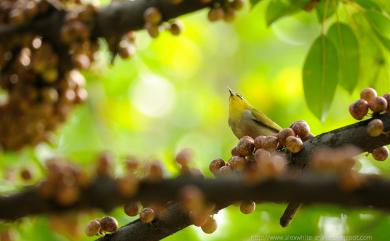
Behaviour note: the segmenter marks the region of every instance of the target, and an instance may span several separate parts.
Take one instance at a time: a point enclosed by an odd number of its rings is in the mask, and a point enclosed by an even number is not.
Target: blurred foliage
[[[250,1],[256,5],[241,11],[232,24],[219,23],[211,24],[206,19],[204,10],[181,18],[186,26],[183,34],[176,38],[165,32],[157,40],[152,40],[142,31],[137,36],[138,53],[134,59],[127,61],[117,59],[114,65],[108,65],[109,57],[107,51],[102,51],[100,61],[91,71],[84,73],[88,81],[89,101],[74,112],[71,119],[53,136],[51,144],[42,144],[19,153],[2,153],[0,164],[2,175],[0,191],[4,193],[17,189],[23,184],[15,172],[24,166],[31,167],[35,182],[44,175],[41,166],[43,161],[52,155],[67,156],[88,170],[93,170],[94,159],[99,152],[108,151],[117,157],[118,173],[125,155],[132,154],[139,156],[142,160],[161,159],[166,165],[168,176],[178,172],[173,160],[176,152],[183,147],[193,148],[195,155],[194,164],[209,175],[208,163],[216,157],[229,158],[231,148],[236,141],[227,124],[228,106],[228,87],[235,89],[284,128],[295,120],[304,119],[311,125],[312,132],[317,134],[355,122],[348,114],[348,104],[358,98],[360,88],[373,85],[380,95],[390,90],[390,69],[388,65],[390,44],[390,22],[389,18],[390,2],[385,0],[323,1],[318,10],[307,12],[291,7],[293,3],[305,5],[309,1]],[[205,235],[197,227],[190,227],[171,236],[165,240],[251,240],[269,235],[324,235],[339,238],[343,235],[372,235],[372,240],[387,240],[389,234],[390,216],[371,210],[351,210],[343,208],[324,206],[313,206],[303,207],[288,228],[280,228],[279,218],[286,204],[260,204],[254,214],[246,216],[239,213],[238,207],[232,206],[215,215],[220,226],[215,234]],[[59,227],[54,218],[44,216],[28,219],[12,226],[18,240],[94,240],[83,235],[82,230],[89,219],[104,215],[98,211],[78,218],[79,230],[65,231],[70,227]],[[368,156],[361,155],[360,172],[390,175],[390,165],[386,162],[376,162]],[[323,66],[324,62],[318,59],[323,53],[324,45],[317,41],[325,40],[331,48],[332,61],[329,66]],[[112,213],[123,226],[131,220],[119,208]],[[305,74],[305,67],[318,71],[309,75]],[[323,88],[321,84],[332,85],[329,89]],[[321,72],[328,73],[321,81]],[[74,225],[76,220],[70,220],[67,224]],[[4,223],[1,228],[9,227]],[[73,238],[66,234],[73,233]],[[275,5],[280,9],[269,7]]]

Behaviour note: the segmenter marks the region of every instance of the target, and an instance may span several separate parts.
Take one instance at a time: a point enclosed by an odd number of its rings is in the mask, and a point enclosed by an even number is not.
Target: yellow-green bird
[[[261,135],[271,135],[279,132],[282,128],[274,122],[264,114],[256,109],[246,100],[240,95],[236,93],[229,89],[230,94],[229,101],[229,118],[228,122],[234,134],[238,138],[245,136],[250,136],[254,138]]]
[[[270,135],[277,133],[282,129],[279,125],[274,122],[263,113],[255,108],[246,100],[240,95],[236,93],[229,89],[230,94],[229,101],[229,118],[228,122],[234,134],[238,138],[245,136],[250,136],[254,138],[261,135],[265,136]],[[283,227],[287,226],[298,209],[300,205],[299,203],[289,203],[289,204],[284,213],[280,219],[280,223]]]

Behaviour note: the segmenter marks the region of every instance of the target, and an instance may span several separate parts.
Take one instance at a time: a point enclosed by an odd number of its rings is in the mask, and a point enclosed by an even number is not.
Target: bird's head
[[[242,114],[242,112],[250,107],[250,105],[240,94],[233,92],[229,87],[229,94],[230,92],[229,101],[229,110],[230,116],[238,116]]]

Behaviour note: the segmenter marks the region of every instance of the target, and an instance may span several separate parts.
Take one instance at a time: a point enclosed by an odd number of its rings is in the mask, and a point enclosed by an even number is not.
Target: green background
[[[110,66],[108,53],[103,50],[98,61],[90,71],[85,72],[89,97],[85,104],[76,108],[70,118],[54,135],[51,144],[42,144],[19,153],[1,153],[0,158],[0,167],[4,175],[11,170],[27,166],[33,170],[35,182],[43,176],[37,164],[54,155],[67,157],[87,169],[92,170],[98,153],[107,151],[115,156],[118,174],[125,155],[134,154],[142,160],[159,159],[165,163],[167,176],[175,175],[178,171],[174,161],[175,153],[186,146],[194,150],[194,164],[209,176],[208,163],[215,158],[229,159],[231,149],[236,141],[227,123],[228,113],[228,87],[237,91],[281,126],[287,127],[294,121],[304,119],[309,123],[314,135],[356,122],[348,114],[348,105],[358,98],[360,89],[369,85],[377,88],[378,95],[390,91],[389,65],[377,65],[369,60],[374,48],[361,38],[361,62],[365,65],[359,70],[359,82],[352,94],[338,86],[326,120],[322,122],[308,109],[303,90],[302,77],[302,67],[311,44],[329,24],[318,24],[316,12],[303,12],[281,19],[268,28],[265,19],[266,3],[261,3],[251,10],[247,7],[238,13],[237,19],[231,24],[207,22],[205,10],[181,17],[185,27],[183,34],[176,38],[165,31],[156,39],[150,39],[144,31],[137,33],[137,55],[131,60],[116,59],[115,64]],[[345,207],[317,206],[304,206],[288,228],[280,228],[279,218],[286,205],[282,204],[265,203],[258,204],[255,213],[248,215],[241,214],[236,206],[229,207],[216,215],[219,227],[214,234],[206,235],[198,227],[189,227],[165,239],[171,241],[182,240],[268,240],[277,235],[330,235],[335,238],[344,235],[371,235],[372,240],[386,240],[390,233],[390,219],[387,214],[370,210],[352,210]],[[29,218],[11,226],[18,240],[95,240],[84,236],[83,230],[89,220],[105,214],[98,212],[77,215],[72,213],[61,219],[44,216]],[[389,160],[382,162],[375,161],[369,156],[361,155],[359,167],[361,172],[389,175],[390,169]],[[1,193],[16,191],[23,184],[21,180],[10,182],[2,178],[0,182]],[[126,216],[119,208],[110,214],[115,216],[122,226],[133,219]],[[348,19],[348,12],[342,7],[338,11],[341,19]],[[388,59],[388,53],[380,47],[383,55]],[[1,228],[8,228],[10,224],[2,224]],[[350,25],[356,30],[360,25]],[[73,228],[75,222],[80,224]],[[281,240],[288,240],[283,236]]]

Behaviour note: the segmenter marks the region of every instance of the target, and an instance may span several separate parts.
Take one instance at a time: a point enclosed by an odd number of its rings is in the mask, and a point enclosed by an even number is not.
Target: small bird
[[[264,136],[271,135],[278,133],[282,128],[261,112],[253,107],[252,105],[240,95],[234,92],[229,88],[230,95],[229,100],[229,118],[228,122],[235,136],[239,139],[244,136],[249,136],[253,138],[262,135]],[[286,227],[290,222],[293,217],[301,204],[292,202],[287,205],[288,206],[280,219],[281,226]]]
[[[264,114],[256,109],[246,100],[240,95],[236,93],[229,89],[230,94],[229,101],[229,118],[228,122],[234,134],[238,138],[245,136],[250,136],[254,138],[261,135],[265,136],[274,134],[278,132],[283,129]]]

